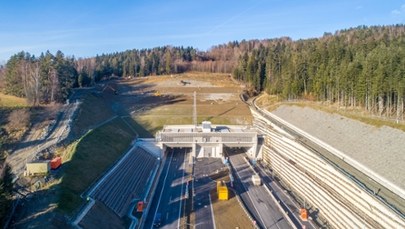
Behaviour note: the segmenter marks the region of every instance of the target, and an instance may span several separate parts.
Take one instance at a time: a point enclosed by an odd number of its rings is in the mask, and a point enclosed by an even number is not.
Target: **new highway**
[[[221,170],[224,166],[221,160],[216,158],[198,158],[194,167],[194,200],[195,224],[193,228],[198,229],[216,229],[214,212],[212,208],[212,204],[210,196],[210,191],[216,188],[216,182],[211,179],[208,175],[213,173],[216,171]]]
[[[242,199],[256,221],[256,224],[261,228],[273,228],[277,229],[282,228],[290,228],[292,227],[288,222],[277,206],[264,186],[254,186],[251,180],[251,178],[255,173],[244,159],[245,154],[241,151],[237,151],[235,150],[229,154],[229,159],[232,166],[235,170],[236,175],[239,179],[242,185],[234,185],[240,195]]]
[[[186,186],[186,177],[190,175],[186,173],[186,166],[188,166],[188,155],[185,149],[177,149],[171,150],[171,148],[167,154],[165,163],[153,198],[150,207],[149,213],[145,221],[144,228],[154,228],[153,224],[156,216],[159,215],[161,216],[160,228],[179,228],[181,225],[181,219],[183,212],[184,199]]]

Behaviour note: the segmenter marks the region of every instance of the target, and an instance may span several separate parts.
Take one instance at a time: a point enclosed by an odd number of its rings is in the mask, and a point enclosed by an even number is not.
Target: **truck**
[[[256,186],[260,186],[262,184],[261,179],[259,175],[252,175],[252,183]]]

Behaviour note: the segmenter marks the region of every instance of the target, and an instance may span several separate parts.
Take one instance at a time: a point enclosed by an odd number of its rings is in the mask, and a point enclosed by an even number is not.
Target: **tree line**
[[[75,67],[75,62],[74,58],[66,57],[60,50],[54,55],[49,52],[42,54],[38,57],[33,56],[27,52],[22,52],[19,53],[12,56],[5,65],[4,77],[2,77],[4,81],[4,91],[8,94],[26,98],[34,107],[40,103],[63,102],[68,96],[71,88],[75,87],[77,85],[78,73]]]
[[[381,115],[402,117],[404,110],[405,88],[405,28],[402,24],[394,26],[381,26],[367,27],[363,26],[356,28],[338,31],[334,34],[326,33],[322,38],[293,41],[289,38],[285,38],[261,41],[249,41],[256,44],[256,48],[251,49],[239,56],[238,63],[233,71],[234,77],[248,84],[257,92],[264,90],[271,94],[277,94],[286,99],[293,99],[308,98],[319,101],[326,101],[337,103],[341,106],[361,106],[374,113]]]
[[[190,47],[175,47],[167,46],[150,49],[131,50],[109,54],[97,55],[96,57],[75,59],[74,57],[67,57],[60,50],[54,55],[49,52],[43,53],[38,57],[23,51],[10,57],[6,64],[0,68],[0,85],[5,93],[25,98],[33,105],[37,105],[43,103],[62,102],[67,99],[72,88],[90,86],[99,81],[105,79],[112,77],[139,77],[153,75],[180,73],[191,70],[191,63],[194,61],[204,61],[204,56],[194,48]]]
[[[174,74],[189,71],[197,71],[231,73],[233,77],[247,84],[254,92],[266,91],[271,94],[276,94],[286,99],[296,99],[303,98],[321,101],[337,102],[342,106],[360,106],[381,115],[402,115],[404,111],[405,83],[405,25],[394,25],[392,26],[362,26],[338,31],[334,33],[325,33],[322,37],[295,41],[287,37],[263,40],[235,41],[213,47],[206,51],[200,51],[191,47],[176,47],[168,46],[149,49],[136,49],[84,58],[65,57],[59,50],[54,56],[48,52],[37,58],[28,53],[22,52],[12,56],[3,69],[4,87],[7,93],[27,98],[32,104],[62,101],[66,99],[71,88],[87,86],[112,76],[123,77],[139,77],[153,75]]]
[[[2,165],[6,167],[2,167],[0,164],[0,227],[4,228],[3,227],[5,223],[6,217],[10,216],[9,215],[9,210],[11,206],[12,200],[12,185],[13,187],[12,181],[12,177],[11,168],[7,165]]]

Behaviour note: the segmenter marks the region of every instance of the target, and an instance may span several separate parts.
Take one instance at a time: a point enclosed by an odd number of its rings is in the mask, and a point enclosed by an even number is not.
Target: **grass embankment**
[[[371,114],[363,109],[358,107],[354,108],[348,107],[346,108],[338,107],[337,104],[330,104],[326,105],[320,102],[306,101],[296,101],[292,102],[282,101],[276,96],[266,94],[259,97],[257,101],[257,105],[270,111],[276,110],[279,106],[284,105],[304,107],[309,107],[313,109],[333,114],[337,114],[345,117],[351,119],[359,121],[363,123],[377,127],[387,126],[405,131],[405,124],[402,122],[396,123],[396,121],[391,119],[387,119],[384,117],[379,117]]]
[[[25,99],[17,97],[10,95],[6,95],[2,93],[0,93],[0,107],[27,107],[28,105],[27,101]]]
[[[63,167],[64,173],[60,187],[61,191],[58,203],[58,208],[67,213],[71,213],[80,206],[84,202],[79,196],[98,179],[116,161],[125,153],[135,136],[133,131],[121,118],[116,118],[110,122],[94,130],[90,131],[71,147],[71,157],[70,161],[64,163]]]
[[[139,138],[152,138],[154,137],[149,130],[146,129],[132,118],[130,117],[122,117],[122,118],[126,123],[133,131],[137,133]]]
[[[94,128],[98,124],[114,116],[114,113],[111,108],[105,101],[101,95],[97,96],[92,94],[88,94],[82,101],[83,101],[79,109],[77,116],[73,125],[73,132],[76,136],[80,136],[85,133],[82,132],[90,128]]]
[[[0,135],[0,143],[6,145],[11,144],[19,141],[26,131],[29,125],[30,119],[31,114],[29,105],[25,99],[13,96],[0,93],[0,128],[1,126]],[[0,166],[4,162],[5,156],[3,154],[8,147],[0,147]]]

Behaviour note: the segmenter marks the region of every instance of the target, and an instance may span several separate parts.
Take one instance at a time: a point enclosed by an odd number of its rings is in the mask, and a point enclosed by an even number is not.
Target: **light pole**
[[[187,223],[185,221],[184,226],[188,226],[187,225],[192,227],[194,229],[197,227],[195,226],[201,225],[206,223],[204,222],[202,222],[197,224],[193,224]]]

